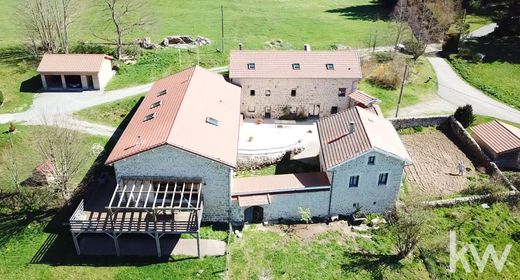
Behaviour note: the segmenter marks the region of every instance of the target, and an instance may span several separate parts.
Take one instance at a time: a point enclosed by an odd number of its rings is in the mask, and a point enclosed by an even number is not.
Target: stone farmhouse
[[[198,238],[201,221],[239,223],[299,219],[299,207],[309,208],[313,216],[323,217],[340,214],[350,214],[359,209],[369,212],[384,212],[392,209],[400,188],[404,165],[412,163],[392,124],[371,109],[355,106],[329,117],[320,119],[317,124],[321,146],[320,158],[321,172],[241,178],[234,178],[234,171],[237,167],[238,138],[241,120],[240,108],[241,90],[220,76],[200,67],[195,66],[156,82],[141,103],[107,159],[106,164],[114,167],[116,181],[115,186],[107,186],[108,193],[104,198],[99,195],[84,199],[70,219],[71,230],[76,249],[80,255],[79,235],[103,232],[113,238],[119,255],[118,239],[121,234],[147,234],[156,240],[158,257],[161,255],[159,238],[166,234],[193,234]]]
[[[494,121],[476,126],[471,129],[471,134],[475,140],[486,153],[500,168],[509,169],[520,169],[520,129],[495,119]]]
[[[44,55],[38,67],[37,71],[40,75],[44,91],[45,90],[103,90],[113,76],[112,69],[112,57],[104,54],[44,54]]]
[[[356,92],[357,84],[362,77],[359,53],[352,51],[310,51],[310,47],[306,47],[307,51],[232,51],[230,55],[229,77],[232,83],[241,86],[242,90],[241,101],[241,113],[248,118],[313,117],[328,116],[347,109],[350,103],[350,94]]]

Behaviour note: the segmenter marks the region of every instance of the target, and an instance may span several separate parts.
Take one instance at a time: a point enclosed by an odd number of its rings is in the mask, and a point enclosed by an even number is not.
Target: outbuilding
[[[511,169],[520,169],[520,129],[497,120],[476,126],[471,129],[472,135],[475,140],[487,154],[500,168]]]
[[[73,90],[101,90],[106,86],[113,75],[112,68],[112,57],[104,54],[45,54],[42,59],[37,70],[41,77],[42,84],[44,90],[58,90],[62,91]]]

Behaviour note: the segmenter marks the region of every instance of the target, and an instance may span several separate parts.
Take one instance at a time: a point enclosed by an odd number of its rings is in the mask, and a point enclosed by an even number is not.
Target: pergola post
[[[154,237],[154,238],[156,242],[157,252],[157,256],[160,257],[161,257],[160,239],[158,232],[155,232]]]
[[[108,233],[106,234],[113,238],[116,251],[116,254],[119,258],[120,254],[120,249],[118,241],[118,237],[120,234],[113,233],[111,234],[112,233]]]
[[[77,254],[78,255],[82,254],[81,253],[79,245],[78,238],[77,240],[78,236],[82,233],[77,233],[71,232],[74,244]]]
[[[62,88],[65,89],[67,88],[65,76],[64,75],[60,75],[62,84]]]

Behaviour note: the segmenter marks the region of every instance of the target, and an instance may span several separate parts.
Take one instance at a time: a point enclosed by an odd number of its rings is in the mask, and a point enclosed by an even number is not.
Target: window
[[[248,108],[248,112],[253,113],[255,112],[255,106],[249,106]]]
[[[296,96],[296,89],[292,89],[291,92],[291,96],[294,96],[292,97]]]
[[[342,97],[346,96],[346,88],[339,88],[338,91],[338,96]]]
[[[145,122],[151,120],[155,117],[155,113],[151,113],[153,114],[149,114],[144,117],[143,122]]]
[[[334,70],[334,64],[326,64],[326,69],[329,70]]]
[[[266,96],[270,96],[271,94],[271,90],[265,90],[265,94]]]
[[[332,106],[331,109],[331,114],[336,114],[338,111],[338,107],[336,106]]]
[[[255,96],[255,90],[250,90],[250,96]]]
[[[167,90],[161,90],[161,91],[157,93],[157,97],[164,95],[167,93]]]
[[[374,156],[369,156],[368,159],[368,165],[375,165],[375,161],[376,157]]]
[[[206,122],[215,126],[219,126],[219,121],[211,117],[207,117],[206,120]]]
[[[356,187],[358,187],[359,181],[359,176],[350,176],[349,184],[349,188]]]
[[[375,202],[374,200],[373,205],[376,205],[376,201]]]
[[[293,63],[292,65],[292,69],[295,70],[300,70],[300,64],[298,63]]]
[[[248,70],[255,70],[256,66],[255,63],[248,63],[247,68],[248,66]]]
[[[353,207],[356,208],[360,208],[359,204],[360,205],[357,201],[356,203],[353,203]]]
[[[388,180],[388,173],[383,173],[379,175],[378,185],[386,185]]]
[[[150,107],[150,109],[152,109],[160,106],[161,105],[161,101],[157,101],[157,102],[152,103]]]

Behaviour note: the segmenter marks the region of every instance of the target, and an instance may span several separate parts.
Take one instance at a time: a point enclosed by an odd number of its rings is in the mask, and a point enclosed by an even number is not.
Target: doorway
[[[88,89],[94,89],[93,77],[90,75],[88,75],[86,76]]]
[[[259,206],[251,206],[253,207],[246,208],[244,211],[244,218],[245,222],[252,223],[259,223],[263,222],[263,208]]]
[[[265,109],[264,118],[266,119],[270,119],[271,117],[271,108],[270,106],[266,106]]]
[[[310,112],[309,111],[309,116],[312,117],[319,117],[320,111],[320,105],[313,105]]]

